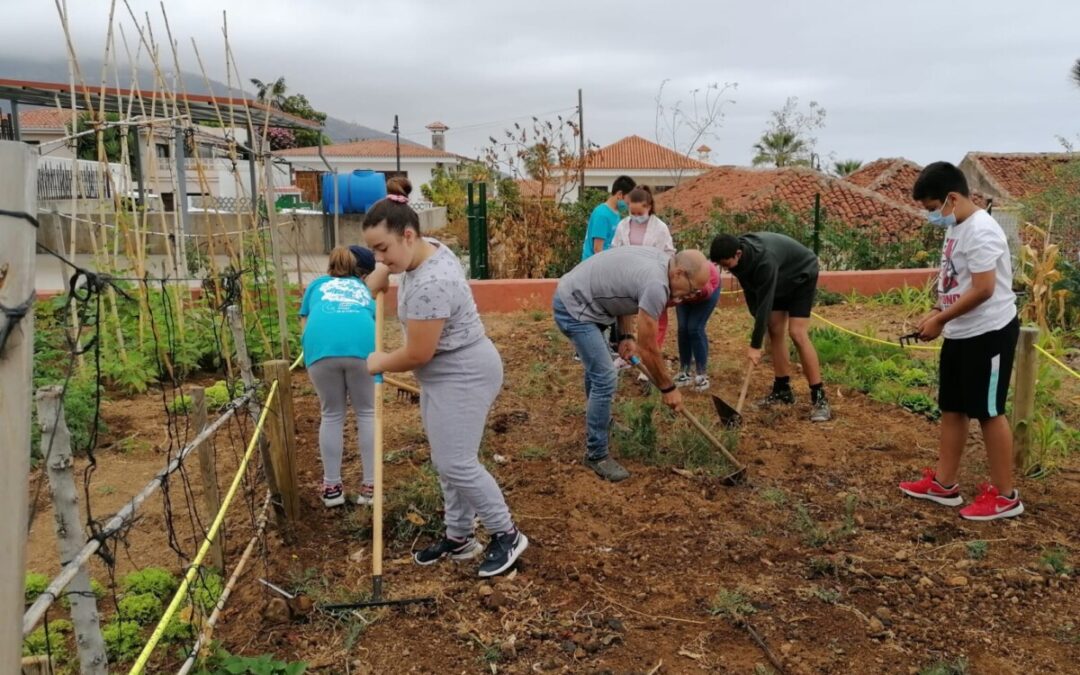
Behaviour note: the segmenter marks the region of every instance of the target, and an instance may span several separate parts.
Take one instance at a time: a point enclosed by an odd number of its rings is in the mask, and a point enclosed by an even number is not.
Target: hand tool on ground
[[[742,422],[741,412],[747,393],[751,377],[754,367],[752,363],[748,365],[746,374],[741,389],[737,405],[733,408],[719,397],[715,395],[711,395],[712,400],[717,413],[722,423],[729,428],[736,428],[740,426]]]
[[[711,444],[719,450],[730,464],[735,467],[735,470],[721,479],[722,483],[726,485],[737,485],[746,481],[747,468],[740,464],[734,456],[716,436],[711,432],[687,409],[683,407],[681,413]],[[630,363],[646,376],[653,385],[659,387],[653,379],[652,375],[637,356],[633,356]]]

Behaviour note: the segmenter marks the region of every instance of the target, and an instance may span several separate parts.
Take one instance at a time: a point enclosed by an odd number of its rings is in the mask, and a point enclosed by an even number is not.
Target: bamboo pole
[[[1035,398],[1038,367],[1037,355],[1035,347],[1040,329],[1033,326],[1025,326],[1021,328],[1016,354],[1016,383],[1013,404],[1014,455],[1015,467],[1022,472],[1026,467],[1032,446],[1031,437],[1031,427],[1035,410]]]

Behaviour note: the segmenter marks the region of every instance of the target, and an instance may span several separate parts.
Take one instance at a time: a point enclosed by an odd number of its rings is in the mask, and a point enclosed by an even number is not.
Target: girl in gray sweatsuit
[[[503,370],[500,355],[486,333],[458,258],[437,240],[420,237],[418,216],[406,203],[411,186],[406,179],[396,178],[388,182],[388,197],[375,204],[368,212],[363,223],[363,236],[379,262],[386,264],[392,273],[402,274],[398,291],[398,316],[405,329],[405,346],[391,352],[373,352],[366,361],[371,374],[413,370],[421,386],[421,413],[444,498],[446,536],[413,556],[417,564],[428,565],[447,557],[459,560],[475,557],[482,549],[472,532],[476,516],[492,536],[478,574],[485,578],[508,571],[528,545],[528,538],[515,527],[504,498],[494,478],[479,461],[478,454],[489,410],[502,386]]]

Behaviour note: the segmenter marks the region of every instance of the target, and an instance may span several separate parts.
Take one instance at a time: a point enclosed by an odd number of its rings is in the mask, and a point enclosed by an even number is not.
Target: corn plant
[[[1063,276],[1059,268],[1059,245],[1050,243],[1050,233],[1053,223],[1052,215],[1047,230],[1028,222],[1025,229],[1029,243],[1022,245],[1019,266],[1015,280],[1025,291],[1025,302],[1021,310],[1021,318],[1026,321],[1037,324],[1043,332],[1050,332],[1051,326],[1060,327],[1065,326],[1066,316],[1066,308],[1069,292],[1065,289],[1054,289]]]

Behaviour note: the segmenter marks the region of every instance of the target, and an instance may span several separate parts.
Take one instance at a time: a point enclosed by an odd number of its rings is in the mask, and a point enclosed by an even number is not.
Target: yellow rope
[[[1035,347],[1041,354],[1049,359],[1064,370],[1074,378],[1080,380],[1080,374],[1058,359],[1039,345],[1035,345]]]
[[[297,369],[303,361],[304,355],[303,350],[301,352],[293,363],[290,367],[290,371]]]
[[[878,338],[864,335],[848,329],[830,321],[813,311],[812,316],[817,319],[835,329],[863,340],[897,348],[931,351],[940,351],[940,346],[910,345],[902,345],[897,342],[886,341]]]
[[[257,443],[278,387],[276,379],[271,386],[256,427],[230,487],[215,518],[208,531],[205,539],[172,600],[137,660],[128,675],[138,675],[142,673],[154,649],[161,639],[167,626],[180,607],[185,595],[195,578],[202,562],[207,554],[222,525],[226,512],[237,492]]]

